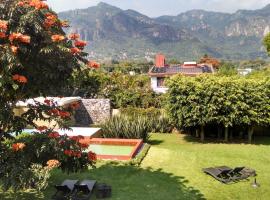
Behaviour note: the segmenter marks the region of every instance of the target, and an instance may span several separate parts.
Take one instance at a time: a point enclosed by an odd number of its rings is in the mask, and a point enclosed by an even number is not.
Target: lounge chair
[[[91,196],[96,183],[96,181],[94,180],[83,180],[82,182],[75,184],[75,190],[72,196],[72,199],[75,200],[89,200]]]
[[[229,184],[227,183],[235,182],[246,179],[251,176],[256,176],[256,174],[255,170],[244,167],[237,167],[233,169],[229,167],[225,166],[220,166],[222,167],[209,168],[203,169],[204,172],[210,175],[221,182],[224,183]]]
[[[205,172],[205,173],[210,175],[219,181],[223,183],[229,183],[231,181],[230,178],[229,174],[227,174],[233,170],[233,169],[226,166],[219,166],[221,167],[210,168],[206,168],[202,170]]]
[[[80,181],[76,180],[67,180],[63,181],[61,185],[55,185],[56,190],[57,190],[55,194],[52,196],[52,200],[66,200],[70,199],[75,188],[75,184],[76,184]]]

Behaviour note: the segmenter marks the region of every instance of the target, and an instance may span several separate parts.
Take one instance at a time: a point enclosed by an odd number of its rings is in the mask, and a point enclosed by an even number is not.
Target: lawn
[[[237,143],[235,144],[199,143],[186,136],[174,134],[170,135],[160,134],[153,134],[150,141],[152,146],[142,164],[141,167],[137,167],[108,163],[98,164],[97,168],[84,173],[67,175],[63,174],[59,171],[54,171],[49,187],[45,192],[39,193],[32,191],[17,193],[0,193],[0,199],[10,199],[14,200],[19,199],[49,199],[54,191],[53,185],[67,178],[78,179],[90,178],[110,184],[113,189],[113,196],[112,200],[158,200],[207,199],[214,200],[233,199],[254,200],[256,199],[265,200],[269,199],[270,195],[270,138],[261,138],[261,143],[257,140],[255,145],[241,144]],[[202,173],[201,169],[205,167],[216,166],[219,165],[227,165],[232,167],[239,166],[247,166],[256,169],[258,174],[257,181],[261,184],[260,188],[255,189],[250,186],[253,179],[235,184],[227,185],[222,184],[216,181],[212,178]]]

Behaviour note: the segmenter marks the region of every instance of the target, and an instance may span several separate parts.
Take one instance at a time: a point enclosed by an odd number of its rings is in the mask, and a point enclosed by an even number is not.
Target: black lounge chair
[[[72,199],[75,200],[89,200],[92,194],[94,188],[96,184],[96,180],[83,180],[82,182],[75,184],[75,190],[72,196]]]
[[[70,199],[75,188],[75,184],[76,184],[80,181],[76,180],[66,180],[60,185],[55,185],[56,190],[57,190],[55,194],[52,196],[52,200],[66,200]]]
[[[233,182],[235,182],[246,179],[251,176],[255,176],[256,174],[255,170],[250,169],[243,167],[237,167],[233,169],[229,167],[225,166],[220,166],[222,167],[208,168],[203,169],[204,172],[210,175],[219,181],[226,184]]]
[[[228,173],[233,169],[226,166],[219,166],[221,167],[210,168],[206,168],[202,170],[205,172],[205,173],[210,175],[219,181],[223,183],[229,183],[230,181],[230,177]]]

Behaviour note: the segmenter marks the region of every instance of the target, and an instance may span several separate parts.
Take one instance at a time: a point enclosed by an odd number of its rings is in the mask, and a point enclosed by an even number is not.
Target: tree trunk
[[[254,131],[254,127],[249,127],[248,130],[248,141],[251,145],[253,136]]]
[[[240,131],[239,135],[239,139],[243,139],[243,135],[244,135],[243,131]]]
[[[225,127],[225,137],[224,138],[225,142],[228,142],[229,132],[229,128],[227,127]]]
[[[221,139],[222,134],[222,130],[221,127],[218,127],[218,139]]]
[[[229,132],[230,134],[230,140],[233,140],[233,132],[232,128]]]
[[[201,138],[201,142],[204,142],[205,137],[204,126],[202,124],[201,129],[201,135],[200,133]]]
[[[200,137],[199,133],[200,131],[197,127],[196,132],[196,138],[199,138]]]

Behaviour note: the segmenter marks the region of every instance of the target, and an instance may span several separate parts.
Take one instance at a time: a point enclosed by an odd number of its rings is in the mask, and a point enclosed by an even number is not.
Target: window
[[[157,87],[165,87],[165,78],[163,77],[158,77],[157,80]]]

